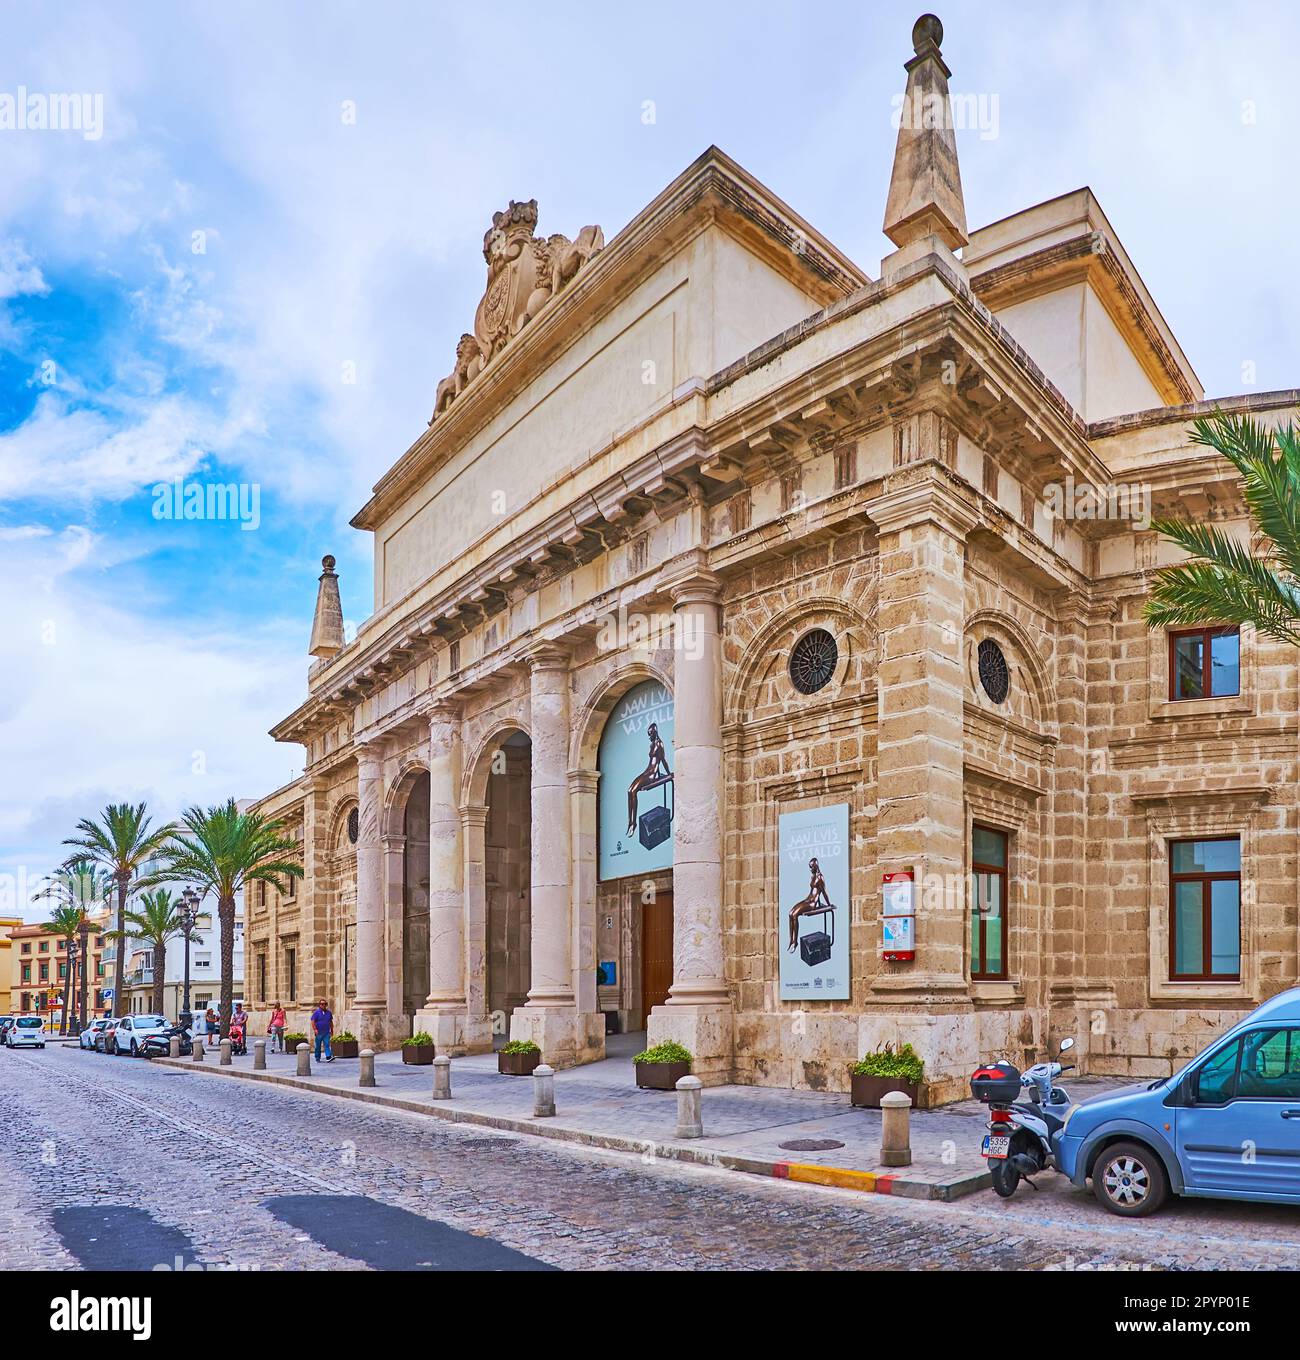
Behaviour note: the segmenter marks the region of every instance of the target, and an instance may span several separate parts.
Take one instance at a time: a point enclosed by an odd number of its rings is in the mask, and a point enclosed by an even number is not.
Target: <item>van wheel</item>
[[[1120,1142],[1107,1147],[1096,1160],[1092,1174],[1094,1194],[1102,1205],[1115,1214],[1126,1217],[1141,1217],[1155,1212],[1168,1198],[1168,1179],[1160,1158],[1146,1146],[1130,1142]]]

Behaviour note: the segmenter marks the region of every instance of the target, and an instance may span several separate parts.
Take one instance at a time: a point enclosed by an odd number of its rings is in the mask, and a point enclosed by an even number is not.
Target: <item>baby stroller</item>
[[[229,1031],[232,1055],[241,1056],[247,1053],[244,1027],[236,1022],[232,1022]]]

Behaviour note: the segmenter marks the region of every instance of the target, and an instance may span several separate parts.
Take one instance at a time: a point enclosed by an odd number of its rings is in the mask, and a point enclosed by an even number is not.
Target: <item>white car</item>
[[[91,1025],[80,1033],[79,1042],[81,1049],[96,1050],[96,1038],[113,1022],[109,1019],[101,1018],[93,1021]]]
[[[108,1042],[113,1053],[135,1057],[141,1055],[141,1046],[145,1038],[151,1035],[168,1033],[173,1026],[166,1016],[159,1014],[139,1014],[120,1018]]]
[[[46,1044],[46,1034],[43,1018],[28,1016],[19,1016],[8,1030],[5,1039],[6,1046],[12,1049],[23,1047],[45,1048]]]

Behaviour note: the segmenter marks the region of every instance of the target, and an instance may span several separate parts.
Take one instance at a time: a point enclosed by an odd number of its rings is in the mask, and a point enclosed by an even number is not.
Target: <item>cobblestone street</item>
[[[1294,1267],[1300,1259],[1300,1210],[1186,1201],[1145,1222],[1123,1223],[1056,1177],[1004,1204],[988,1193],[945,1204],[794,1185],[723,1171],[507,1135],[273,1086],[224,1079],[68,1049],[38,1052],[0,1054],[0,1119],[9,1135],[10,1157],[0,1185],[0,1263],[11,1269],[175,1266],[176,1260],[257,1269],[463,1268],[516,1269],[879,1269],[1000,1266],[1075,1268]]]

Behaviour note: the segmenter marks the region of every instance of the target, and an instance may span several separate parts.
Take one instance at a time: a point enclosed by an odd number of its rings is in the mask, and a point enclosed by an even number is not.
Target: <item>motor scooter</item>
[[[972,1095],[990,1106],[990,1117],[981,1150],[987,1161],[994,1191],[1002,1198],[1012,1197],[1022,1177],[1037,1189],[1031,1176],[1056,1165],[1054,1139],[1064,1126],[1072,1104],[1066,1090],[1054,1084],[1055,1078],[1074,1067],[1055,1061],[1039,1062],[1022,1073],[1011,1063],[1004,1059],[977,1069],[971,1078]],[[1074,1038],[1066,1038],[1059,1047],[1062,1055],[1074,1047]],[[1024,1091],[1028,1091],[1028,1100],[1016,1099]]]
[[[179,1038],[179,1052],[181,1056],[189,1056],[192,1052],[192,1044],[191,1037],[187,1029],[180,1025],[172,1027],[163,1033],[149,1035],[144,1039],[141,1051],[144,1057],[168,1057],[170,1052],[170,1039],[174,1036]]]

